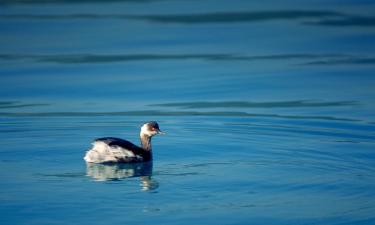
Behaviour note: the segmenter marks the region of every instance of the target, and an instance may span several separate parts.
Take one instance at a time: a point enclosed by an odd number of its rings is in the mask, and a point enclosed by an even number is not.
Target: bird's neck
[[[144,150],[149,151],[153,150],[152,149],[151,142],[151,137],[147,135],[141,133],[140,136],[141,142],[141,146]]]

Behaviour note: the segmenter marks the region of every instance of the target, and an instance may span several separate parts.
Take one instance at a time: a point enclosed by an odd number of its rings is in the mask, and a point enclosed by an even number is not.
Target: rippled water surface
[[[36,0],[0,1],[0,224],[8,225],[127,224],[321,224],[375,224],[375,44],[375,4],[371,1],[314,1],[301,3],[293,1],[235,1],[149,0],[145,1],[55,0],[49,2]],[[140,125],[154,119],[168,135],[153,138],[154,158],[153,163],[98,165],[84,163],[83,157],[93,139],[104,136],[123,137],[137,144]]]

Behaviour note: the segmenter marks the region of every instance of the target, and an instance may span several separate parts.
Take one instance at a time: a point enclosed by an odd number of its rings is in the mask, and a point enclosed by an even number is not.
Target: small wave
[[[212,61],[226,61],[230,62],[237,61],[289,61],[294,60],[295,61],[294,65],[303,66],[320,65],[318,66],[343,65],[375,65],[375,57],[367,55],[352,55],[332,53],[331,54],[293,53],[280,54],[260,55],[251,55],[230,53],[226,53],[184,54],[89,54],[83,53],[81,54],[59,54],[49,55],[15,54],[0,54],[0,60],[3,61],[21,61],[19,62],[30,61],[36,63],[76,64],[86,64],[109,63],[148,61],[193,60]]]
[[[0,116],[15,117],[86,117],[109,116],[208,116],[217,117],[221,116],[230,117],[255,117],[278,118],[284,119],[313,120],[323,120],[337,121],[358,122],[362,121],[357,119],[339,117],[329,116],[306,116],[292,115],[270,114],[259,114],[243,112],[229,111],[197,112],[199,111],[167,111],[147,110],[142,111],[115,112],[8,112],[0,112]]]
[[[192,102],[180,102],[157,104],[153,104],[149,106],[170,107],[174,107],[191,109],[196,108],[283,108],[306,107],[327,107],[348,106],[359,105],[359,102],[355,101],[323,101],[301,100],[297,100],[295,101],[288,101],[266,102],[260,102],[238,101],[226,101],[210,102],[206,101]]]
[[[31,107],[48,106],[51,104],[39,103],[27,103],[27,104],[19,102],[20,101],[0,101],[0,109],[20,108]]]
[[[293,124],[283,125],[276,124],[248,123],[225,123],[226,126],[231,126],[232,132],[244,133],[243,129],[240,129],[240,127],[247,127],[251,128],[251,131],[255,131],[258,133],[263,133],[269,136],[284,136],[307,137],[323,137],[332,141],[337,142],[359,143],[360,142],[372,142],[375,137],[373,132],[368,132],[375,128],[371,125],[366,124],[354,126],[341,126],[337,123],[333,124],[321,124],[323,123],[304,125]],[[236,126],[238,129],[236,130]]]

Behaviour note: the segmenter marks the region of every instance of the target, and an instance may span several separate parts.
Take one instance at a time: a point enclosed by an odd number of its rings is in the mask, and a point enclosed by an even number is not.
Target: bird
[[[143,124],[141,128],[140,134],[141,146],[137,146],[129,141],[123,139],[112,137],[108,137],[98,138],[94,140],[92,148],[87,151],[83,159],[88,163],[132,163],[147,162],[152,161],[152,148],[151,141],[152,137],[158,134],[165,134],[160,129],[158,123],[154,121],[150,121]]]

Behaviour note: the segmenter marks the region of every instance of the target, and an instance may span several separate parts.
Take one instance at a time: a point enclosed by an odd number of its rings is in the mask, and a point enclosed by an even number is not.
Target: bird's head
[[[154,135],[160,134],[164,134],[160,129],[158,123],[154,121],[150,121],[152,122],[146,122],[141,128],[141,133],[140,131],[141,136],[145,135],[149,137],[156,136]]]

